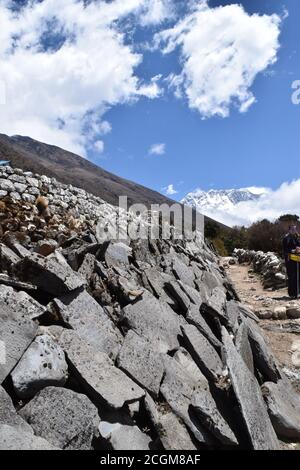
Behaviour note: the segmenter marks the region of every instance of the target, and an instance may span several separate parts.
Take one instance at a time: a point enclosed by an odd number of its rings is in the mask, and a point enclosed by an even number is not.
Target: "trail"
[[[287,294],[287,289],[282,289],[274,291],[270,289],[263,289],[259,276],[252,271],[251,266],[236,264],[232,265],[228,264],[227,259],[223,258],[221,262],[231,279],[242,302],[248,305],[254,312],[260,316],[271,310],[274,311],[276,307],[300,306],[300,300],[291,301]],[[265,336],[276,357],[282,366],[289,371],[295,380],[294,384],[300,394],[300,319],[267,319],[263,320],[261,319],[259,323],[264,330]],[[285,331],[290,329],[298,330],[298,334]]]

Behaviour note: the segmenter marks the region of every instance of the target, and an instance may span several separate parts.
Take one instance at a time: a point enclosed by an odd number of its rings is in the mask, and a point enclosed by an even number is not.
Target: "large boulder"
[[[265,405],[259,385],[255,377],[249,370],[244,361],[237,351],[230,336],[223,326],[222,331],[225,358],[234,392],[240,407],[241,413],[247,430],[252,447],[256,450],[279,450],[279,444]]]
[[[17,304],[13,307],[5,306],[3,303],[0,310],[0,382],[1,384],[15,366],[35,337],[37,326],[34,322],[27,318],[24,314],[20,313]]]
[[[192,325],[186,325],[182,327],[182,331],[187,350],[190,352],[196,363],[206,377],[211,380],[217,382],[220,378],[222,376],[223,368],[222,360],[214,348],[211,344],[202,333],[198,330],[196,326]]]
[[[48,386],[63,386],[68,378],[68,368],[63,350],[55,343],[49,335],[45,334],[37,337],[31,344],[11,374],[13,386],[16,393],[22,399],[32,397],[40,390]]]
[[[30,282],[35,285],[40,289],[55,296],[59,296],[83,287],[85,286],[86,282],[83,278],[73,271],[64,258],[58,251],[46,257],[44,257],[36,253],[31,254],[26,256],[19,262],[15,266],[16,271],[23,281]]]
[[[300,397],[286,380],[279,380],[276,384],[272,382],[267,382],[263,384],[262,389],[263,395],[266,402],[271,420],[277,435],[284,438],[300,440]]]
[[[51,444],[46,440],[42,438],[36,436],[23,430],[17,428],[6,424],[0,424],[0,450],[8,450],[12,451],[31,450],[60,450],[59,448]]]
[[[121,349],[117,360],[118,366],[134,379],[138,383],[156,396],[158,395],[161,381],[164,371],[163,356],[156,351],[148,340],[138,335],[132,330],[127,333],[127,335]]]
[[[123,337],[120,332],[98,303],[86,290],[70,294],[54,299],[52,303],[51,308],[62,320],[66,326],[75,330],[78,335],[97,350],[108,354],[111,358],[115,359],[119,351],[121,345],[123,341]]]
[[[74,332],[70,330],[66,330],[60,336],[58,340],[59,344],[66,353],[71,369],[88,394],[101,404],[105,404],[117,409],[122,408],[124,404],[140,400],[146,394],[143,390],[125,374],[121,370],[117,368],[107,354],[98,351],[90,346]]]
[[[175,349],[179,346],[178,337],[180,333],[180,327],[183,321],[168,305],[158,300],[149,293],[145,293],[141,299],[134,303],[125,307],[123,310],[122,317],[129,327],[134,330],[137,334],[144,336],[155,345],[155,348],[160,352],[166,352]]]
[[[92,440],[100,421],[96,407],[92,403],[85,395],[79,394],[67,389],[54,387],[47,387],[41,391],[26,405],[21,409],[20,413],[31,425],[36,435],[49,441],[52,445],[64,450],[87,450],[91,449]]]

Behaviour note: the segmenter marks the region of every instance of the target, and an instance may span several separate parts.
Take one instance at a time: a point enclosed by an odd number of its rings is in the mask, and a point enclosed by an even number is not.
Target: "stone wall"
[[[286,271],[284,261],[275,254],[271,252],[265,253],[261,251],[257,251],[241,249],[235,249],[233,253],[234,257],[237,258],[239,263],[248,263],[253,267],[254,272],[259,273],[262,277],[262,283],[264,288],[280,289],[286,287]]]

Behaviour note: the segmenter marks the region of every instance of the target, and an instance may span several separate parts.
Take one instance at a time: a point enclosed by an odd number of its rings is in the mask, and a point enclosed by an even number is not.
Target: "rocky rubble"
[[[249,263],[252,267],[255,272],[260,274],[262,278],[262,283],[264,288],[280,289],[286,287],[286,271],[283,260],[279,258],[276,254],[271,252],[265,253],[261,251],[257,251],[241,249],[235,249],[233,253],[235,259],[237,259],[239,263]]]
[[[287,436],[287,428],[293,430],[289,437],[297,437],[299,422],[291,417],[292,408],[299,415],[299,399],[266,343],[258,326],[255,314],[240,303],[224,271],[199,234],[193,238],[164,240],[160,239],[132,240],[125,232],[122,240],[105,240],[97,227],[98,218],[105,230],[109,232],[111,218],[118,212],[116,208],[81,190],[60,184],[55,180],[9,168],[0,169],[0,225],[1,229],[0,278],[0,449],[54,449],[177,450],[238,448],[261,449],[279,449],[279,438]],[[41,195],[50,201],[49,210],[43,214],[36,206],[36,198]],[[136,225],[142,223],[140,218],[122,213],[120,224],[129,219]],[[289,407],[284,406],[284,383],[288,385]]]

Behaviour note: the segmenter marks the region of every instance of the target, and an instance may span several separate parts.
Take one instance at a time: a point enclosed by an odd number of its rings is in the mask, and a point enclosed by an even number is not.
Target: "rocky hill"
[[[124,179],[106,171],[100,167],[81,157],[58,147],[49,145],[35,140],[28,137],[17,136],[9,137],[0,133],[0,158],[4,160],[9,160],[13,166],[24,170],[42,174],[56,178],[62,183],[75,185],[82,189],[84,189],[95,195],[100,197],[109,203],[117,205],[119,196],[127,195],[130,204],[137,203],[142,203],[148,206],[151,204],[173,203],[175,202],[159,193],[128,180]]]
[[[265,341],[253,312],[241,304],[230,281],[199,233],[183,240],[132,239],[123,231],[128,221],[137,226],[147,222],[124,212],[119,218],[123,235],[122,240],[102,236],[110,233],[111,221],[119,210],[100,198],[81,189],[63,184],[52,178],[5,167],[0,169],[0,221],[1,233],[0,258],[0,449],[114,449],[119,450],[156,449],[179,450],[239,448],[254,449],[280,449],[279,439],[295,439],[300,437],[299,399]]]

